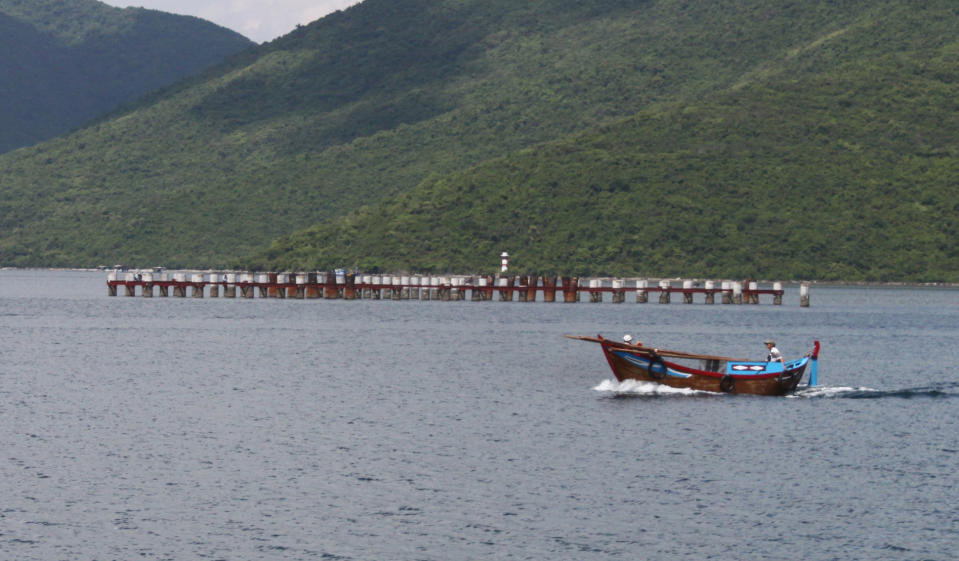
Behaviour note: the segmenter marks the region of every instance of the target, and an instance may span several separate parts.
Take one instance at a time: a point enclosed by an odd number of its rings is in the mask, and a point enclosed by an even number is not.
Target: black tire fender
[[[662,358],[658,355],[650,355],[650,362],[648,367],[648,371],[651,377],[656,380],[662,380],[666,375],[666,366]]]
[[[727,374],[721,378],[719,385],[720,390],[725,393],[730,393],[734,391],[735,387],[735,380],[732,376]]]

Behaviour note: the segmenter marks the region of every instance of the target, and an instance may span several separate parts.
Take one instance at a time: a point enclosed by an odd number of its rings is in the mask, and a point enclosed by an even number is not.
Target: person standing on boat
[[[785,363],[781,353],[779,349],[775,345],[775,341],[771,339],[767,339],[765,342],[768,352],[766,362],[781,362],[785,370]]]

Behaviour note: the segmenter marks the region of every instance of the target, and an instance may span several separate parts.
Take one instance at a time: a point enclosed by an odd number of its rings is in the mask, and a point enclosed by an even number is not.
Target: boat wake
[[[801,386],[792,394],[785,397],[794,399],[804,398],[811,399],[872,399],[895,398],[905,399],[920,398],[959,398],[959,381],[912,388],[885,390],[862,387],[820,386],[813,387]],[[610,394],[614,396],[723,396],[726,394],[683,388],[676,388],[655,383],[632,380],[619,381],[606,379],[592,389],[596,391]]]
[[[716,393],[685,388],[676,388],[652,382],[645,382],[633,380],[625,380],[621,382],[608,379],[593,388],[596,391],[612,394],[616,396],[697,396],[720,395]]]
[[[959,381],[919,387],[888,390],[882,390],[863,387],[841,387],[819,386],[810,388],[801,386],[796,392],[788,397],[797,398],[834,398],[857,399],[871,399],[894,398],[906,399],[917,398],[952,398],[959,397]]]

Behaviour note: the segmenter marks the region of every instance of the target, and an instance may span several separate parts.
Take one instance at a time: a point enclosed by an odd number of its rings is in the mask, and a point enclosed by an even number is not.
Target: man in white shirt
[[[768,362],[781,362],[785,370],[785,363],[781,353],[775,345],[775,341],[768,338],[765,342],[768,352],[766,360]]]

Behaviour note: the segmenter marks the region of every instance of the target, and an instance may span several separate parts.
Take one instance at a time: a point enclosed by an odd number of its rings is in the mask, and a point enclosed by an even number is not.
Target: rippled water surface
[[[958,548],[959,386],[959,291],[950,289],[871,289],[812,287],[812,308],[799,308],[797,288],[788,286],[784,306],[460,302],[308,301],[107,297],[104,274],[74,272],[4,271],[0,273],[0,332],[4,359],[0,392],[0,559],[222,559],[468,560],[477,559],[953,559]],[[564,333],[617,337],[626,331],[656,346],[739,356],[764,356],[763,338],[774,337],[788,359],[821,342],[820,385],[781,399],[692,393],[615,382],[597,346],[563,338]]]

